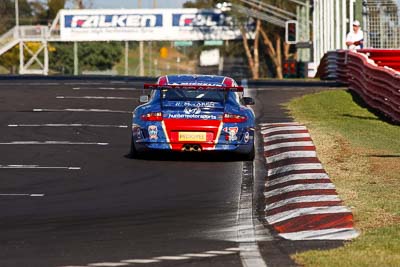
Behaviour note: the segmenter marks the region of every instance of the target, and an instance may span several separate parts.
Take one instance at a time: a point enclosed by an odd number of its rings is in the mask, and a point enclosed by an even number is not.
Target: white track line
[[[240,256],[243,266],[250,267],[268,267],[262,257],[256,240],[253,217],[253,186],[246,186],[250,179],[254,179],[254,162],[249,167],[249,163],[243,163],[242,180],[241,190],[239,200],[239,205],[237,215],[237,236],[238,240],[240,252]]]
[[[285,139],[298,138],[309,138],[310,136],[310,134],[308,133],[298,133],[296,134],[282,134],[270,136],[264,138],[264,142],[268,142],[272,141]]]
[[[267,157],[266,158],[267,163],[271,163],[282,160],[286,159],[299,158],[316,158],[317,156],[316,151],[290,151],[288,152],[284,152],[273,156]]]
[[[188,254],[184,254],[180,255],[180,256],[196,258],[205,258],[219,256],[215,254],[205,253],[186,253]]]
[[[86,88],[76,87],[72,89],[75,90],[114,90],[119,91],[117,90],[126,91],[132,91],[136,89],[134,88],[123,88],[107,87],[90,88]]]
[[[317,207],[301,208],[287,211],[279,213],[274,215],[268,216],[266,216],[266,220],[271,224],[275,224],[279,222],[298,217],[306,215],[330,214],[333,213],[349,213],[352,211],[346,207],[342,206],[324,206],[322,207]]]
[[[59,169],[76,170],[81,170],[81,167],[54,167],[48,166],[30,165],[0,165],[0,169]]]
[[[213,250],[211,251],[207,251],[203,253],[213,254],[220,255],[226,255],[235,254],[238,252],[234,251],[217,251]]]
[[[111,110],[108,109],[34,109],[31,111],[36,112],[91,112],[108,113],[132,113],[132,111]]]
[[[271,197],[282,194],[296,191],[313,190],[326,190],[335,189],[335,188],[334,184],[330,183],[315,183],[313,184],[301,184],[291,185],[276,189],[270,191],[264,192],[264,196],[268,198]]]
[[[268,170],[268,176],[272,176],[273,175],[287,172],[291,171],[302,170],[322,170],[323,168],[322,164],[316,163],[306,163],[302,164],[292,164],[283,166]]]
[[[299,141],[295,142],[284,142],[276,144],[270,145],[268,145],[264,146],[264,151],[270,151],[275,149],[291,147],[301,147],[314,146],[313,142],[311,141]]]
[[[306,130],[308,129],[304,126],[284,126],[280,127],[276,127],[267,129],[261,131],[262,134],[268,134],[280,131],[291,131],[302,130]]]
[[[162,256],[158,257],[154,257],[153,259],[158,260],[173,260],[171,261],[185,260],[190,259],[190,257],[180,256]]]
[[[129,263],[117,262],[119,263],[115,262],[105,262],[101,263],[93,263],[88,265],[88,266],[93,267],[113,267],[126,266],[130,265]]]
[[[102,100],[136,100],[139,98],[127,97],[112,97],[94,96],[80,96],[82,97],[76,96],[58,96],[55,98],[60,99],[85,99]]]
[[[95,82],[65,82],[62,84],[67,85],[101,85],[105,83]]]
[[[0,194],[0,196],[18,196],[33,197],[43,197],[46,195],[44,194]]]
[[[136,263],[141,264],[155,263],[160,262],[159,260],[149,259],[129,259],[127,260],[122,260],[121,262],[125,263],[134,264]]]
[[[267,204],[265,210],[266,211],[285,206],[285,205],[299,203],[319,202],[332,201],[341,201],[339,197],[336,195],[314,195],[310,196],[305,196],[295,197],[275,202],[271,204]]]
[[[290,233],[284,233],[278,234],[283,238],[291,240],[350,240],[355,238],[359,236],[359,232],[351,228],[331,228],[333,229],[316,230],[302,231]]]
[[[89,127],[108,128],[128,128],[128,126],[126,125],[105,125],[87,124],[9,124],[8,127]]]
[[[325,173],[307,173],[305,174],[296,174],[288,175],[271,180],[268,180],[265,185],[267,187],[272,186],[283,183],[298,180],[302,180],[321,179],[329,179],[329,176]]]
[[[38,141],[15,141],[11,142],[0,142],[0,145],[97,145],[104,146],[109,145],[109,143],[105,143],[85,142],[79,142],[59,141],[42,141],[44,142]]]

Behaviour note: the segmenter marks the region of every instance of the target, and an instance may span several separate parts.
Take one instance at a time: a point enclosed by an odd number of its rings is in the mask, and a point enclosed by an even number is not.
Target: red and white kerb
[[[268,170],[264,193],[266,206],[265,211],[266,220],[278,233],[282,238],[293,240],[347,240],[357,237],[359,233],[354,228],[352,211],[344,206],[337,194],[334,186],[317,157],[314,144],[306,127],[297,123],[272,123],[260,125],[264,143],[264,154]]]

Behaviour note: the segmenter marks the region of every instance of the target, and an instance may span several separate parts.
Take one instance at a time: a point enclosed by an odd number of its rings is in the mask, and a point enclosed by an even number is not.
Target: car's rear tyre
[[[131,142],[129,156],[131,158],[138,158],[139,156],[139,154],[135,146],[135,144],[133,139],[132,137]]]
[[[254,144],[253,144],[250,152],[241,155],[241,160],[244,161],[253,161],[255,158],[255,149]]]

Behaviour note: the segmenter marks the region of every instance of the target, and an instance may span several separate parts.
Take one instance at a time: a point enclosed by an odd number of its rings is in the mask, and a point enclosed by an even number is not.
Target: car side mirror
[[[250,97],[243,97],[244,104],[247,105],[254,105],[255,103],[254,99]]]
[[[147,95],[141,95],[139,99],[140,104],[141,103],[145,103],[149,102],[149,96]]]

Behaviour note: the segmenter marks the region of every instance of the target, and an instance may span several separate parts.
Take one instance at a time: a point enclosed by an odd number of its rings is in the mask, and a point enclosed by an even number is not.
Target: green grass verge
[[[344,201],[346,205],[352,208],[356,227],[361,233],[360,237],[336,249],[322,251],[316,250],[292,255],[296,262],[304,266],[400,266],[400,126],[395,126],[381,120],[373,114],[353,101],[352,95],[348,92],[343,90],[333,90],[305,96],[292,100],[287,106],[295,120],[306,124],[316,145],[319,157],[335,185],[340,196]]]

